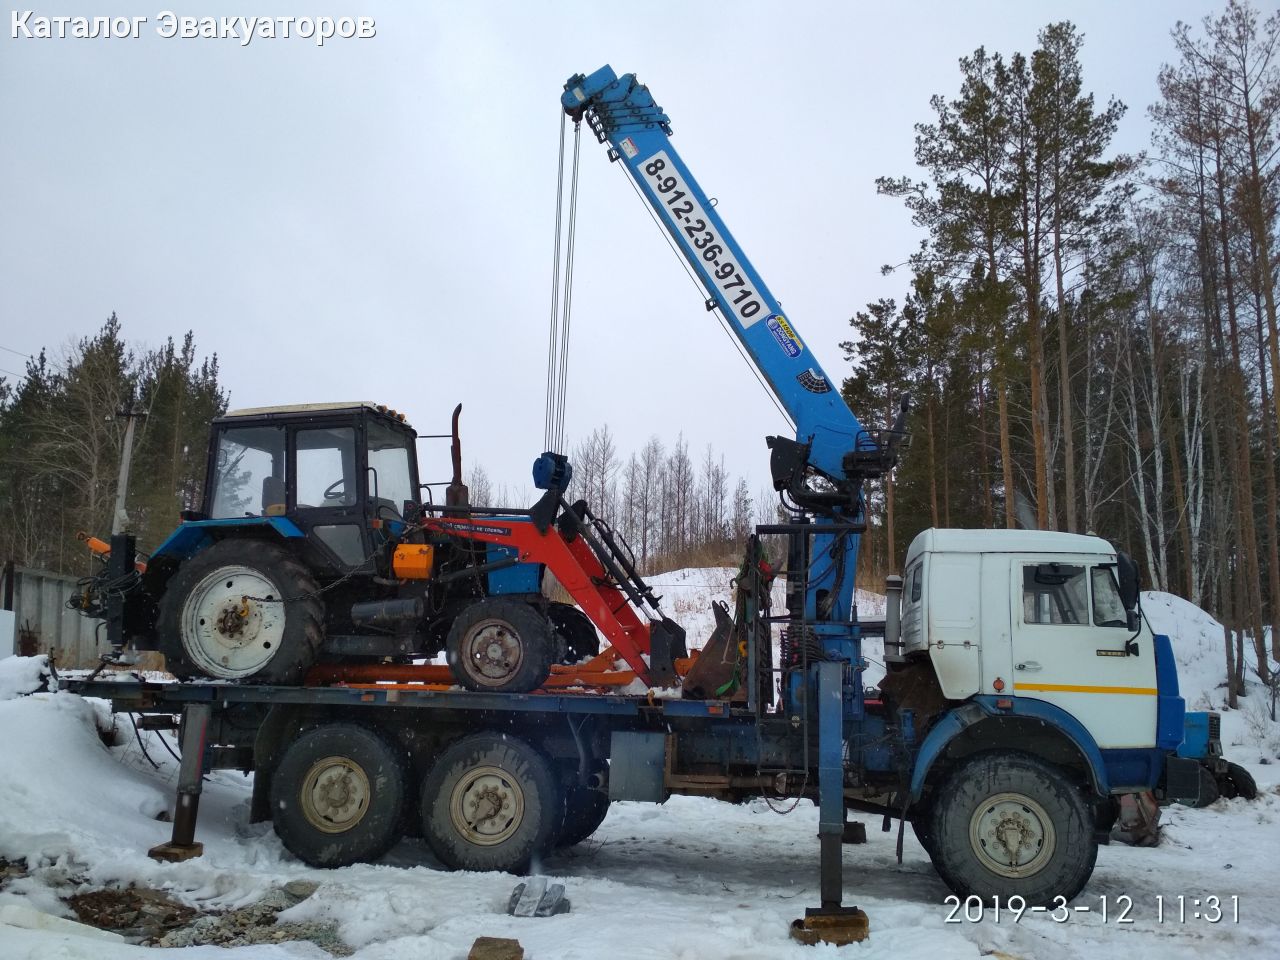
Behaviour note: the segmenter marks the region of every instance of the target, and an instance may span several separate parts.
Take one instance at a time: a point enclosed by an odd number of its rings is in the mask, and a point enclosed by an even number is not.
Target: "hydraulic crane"
[[[822,907],[806,918],[820,926],[835,921],[865,928],[865,913],[841,906],[840,848],[844,831],[843,760],[846,724],[863,718],[861,635],[854,604],[856,565],[860,535],[866,528],[864,483],[893,468],[908,407],[905,399],[892,431],[876,434],[863,426],[802,339],[672,144],[669,119],[634,74],[618,75],[607,65],[590,74],[570,77],[561,96],[564,110],[577,124],[585,121],[600,142],[608,145],[609,159],[622,164],[706,292],[706,309],[719,312],[796,426],[795,438],[768,436],[773,484],[791,510],[794,523],[771,525],[766,531],[788,536],[788,628],[791,643],[817,645],[812,669],[787,673],[787,700],[792,711],[804,710],[812,695],[818,704]]]

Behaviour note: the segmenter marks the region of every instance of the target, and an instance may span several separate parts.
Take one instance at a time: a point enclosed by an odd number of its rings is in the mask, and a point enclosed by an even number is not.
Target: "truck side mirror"
[[[1117,565],[1118,585],[1122,602],[1126,610],[1135,612],[1138,608],[1140,584],[1138,566],[1130,556],[1122,552],[1117,552]]]

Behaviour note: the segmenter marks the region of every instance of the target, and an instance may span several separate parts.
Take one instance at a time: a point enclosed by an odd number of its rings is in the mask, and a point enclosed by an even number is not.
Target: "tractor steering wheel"
[[[340,496],[344,490],[345,486],[345,478],[339,478],[323,490],[323,496],[325,500],[330,500],[345,499],[345,496]]]

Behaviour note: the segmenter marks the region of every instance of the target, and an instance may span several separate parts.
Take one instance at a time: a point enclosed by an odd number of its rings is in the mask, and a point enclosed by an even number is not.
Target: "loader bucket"
[[[684,698],[708,700],[715,699],[734,699],[732,694],[727,697],[717,693],[727,685],[733,688],[736,695],[741,689],[741,685],[735,683],[740,661],[733,620],[724,604],[716,602],[713,606],[716,624],[712,634],[684,679],[682,690]]]

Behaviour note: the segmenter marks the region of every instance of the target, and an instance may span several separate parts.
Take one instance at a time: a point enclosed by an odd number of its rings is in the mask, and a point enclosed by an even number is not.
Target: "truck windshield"
[[[283,514],[285,507],[285,432],[281,427],[258,426],[246,428],[230,428],[223,430],[219,439],[214,469],[213,488],[209,493],[209,516],[214,519]]]
[[[374,501],[377,515],[383,517],[400,517],[403,504],[406,500],[415,500],[410,467],[407,433],[372,420],[368,425],[367,434],[368,441],[369,495]]]

